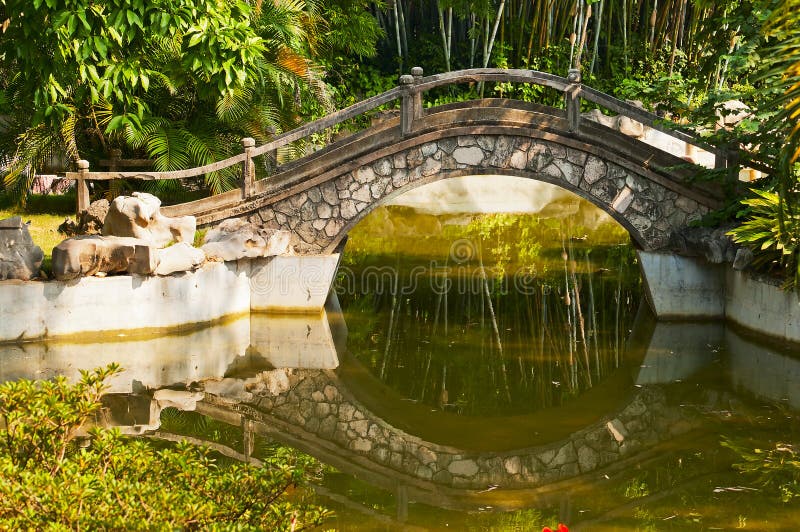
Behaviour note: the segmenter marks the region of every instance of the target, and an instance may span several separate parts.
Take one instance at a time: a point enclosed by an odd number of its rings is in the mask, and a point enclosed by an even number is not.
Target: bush
[[[100,402],[104,380],[120,370],[116,365],[83,373],[78,384],[69,384],[63,376],[50,381],[19,381],[0,384],[0,480],[0,529],[10,530],[121,529],[148,530],[203,529],[226,530],[300,530],[320,524],[329,515],[327,511],[308,502],[309,491],[301,488],[318,465],[310,458],[286,451],[261,467],[217,462],[209,450],[182,443],[172,446],[163,446],[149,441],[124,438],[116,431],[88,427],[101,409]]]

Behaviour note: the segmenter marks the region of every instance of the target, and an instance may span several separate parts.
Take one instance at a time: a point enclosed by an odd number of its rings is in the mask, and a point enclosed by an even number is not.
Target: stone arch
[[[361,157],[358,165],[346,167],[322,183],[312,186],[259,209],[258,217],[272,227],[292,230],[311,252],[332,252],[352,227],[378,205],[417,186],[454,177],[469,175],[504,174],[547,182],[561,187],[586,199],[605,211],[627,229],[638,246],[646,251],[665,247],[672,232],[684,227],[708,212],[708,207],[679,192],[680,186],[671,186],[668,178],[656,179],[657,175],[649,169],[637,167],[620,156],[586,146],[583,150],[557,141],[560,137],[547,140],[533,136],[502,134],[462,134],[425,142],[372,159]]]

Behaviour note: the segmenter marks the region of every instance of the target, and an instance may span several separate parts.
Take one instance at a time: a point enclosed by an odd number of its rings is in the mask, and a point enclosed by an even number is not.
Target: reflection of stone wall
[[[625,408],[608,418],[573,434],[570,438],[548,445],[500,453],[472,452],[428,442],[390,426],[350,396],[332,372],[317,370],[277,370],[263,373],[261,382],[250,382],[248,389],[252,396],[247,405],[235,404],[231,407],[269,426],[271,417],[298,429],[296,436],[313,447],[314,441],[331,442],[344,454],[364,458],[373,463],[418,479],[449,487],[483,489],[492,483],[506,488],[539,486],[593,471],[694,427],[694,422],[677,409],[667,405],[661,388],[642,388]],[[207,401],[228,403],[224,397],[207,397]],[[273,386],[277,376],[283,382],[283,386]]]
[[[613,162],[582,151],[558,144],[520,136],[494,135],[469,135],[441,139],[377,160],[259,210],[260,219],[274,227],[292,230],[313,250],[323,250],[340,241],[348,229],[369,212],[371,208],[385,198],[394,196],[419,184],[435,181],[449,176],[494,173],[506,173],[550,182],[580,195],[615,215],[646,250],[664,247],[671,231],[684,227],[707,212],[706,207],[644,176],[643,171],[624,167],[622,161]]]

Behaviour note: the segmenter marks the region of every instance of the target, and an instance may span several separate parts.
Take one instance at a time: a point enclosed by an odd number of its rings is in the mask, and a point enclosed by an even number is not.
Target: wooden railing
[[[145,180],[182,179],[200,176],[239,164],[242,164],[242,199],[250,198],[254,193],[255,168],[253,158],[267,153],[276,160],[277,149],[366,113],[400,98],[400,128],[402,137],[413,135],[417,121],[424,116],[423,94],[427,91],[439,87],[463,83],[504,82],[531,84],[551,88],[564,93],[566,113],[569,133],[579,134],[581,127],[581,102],[585,100],[632,119],[684,142],[712,153],[715,158],[717,168],[729,167],[732,157],[730,152],[708,144],[696,135],[676,130],[663,124],[663,119],[647,111],[582,84],[579,70],[571,70],[566,78],[547,73],[529,70],[480,68],[456,71],[424,77],[422,68],[414,67],[409,75],[401,75],[399,86],[277,136],[269,142],[257,147],[253,138],[242,138],[243,153],[214,163],[190,169],[160,172],[152,171],[121,171],[91,172],[87,160],[77,161],[78,172],[66,172],[67,179],[76,180],[78,212],[85,211],[89,204],[88,180],[136,179]]]

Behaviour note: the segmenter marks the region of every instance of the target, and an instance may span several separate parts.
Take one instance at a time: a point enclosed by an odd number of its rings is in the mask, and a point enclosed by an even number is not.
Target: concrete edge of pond
[[[724,319],[755,333],[780,341],[800,344],[800,297],[793,292],[783,290],[776,284],[756,278],[750,272],[733,270],[729,265],[711,264],[702,259],[685,257],[667,253],[637,251],[644,282],[646,297],[655,315],[660,319],[673,320]]]
[[[290,313],[317,313],[322,311],[339,264],[339,254],[325,255],[283,256],[249,259],[225,263],[208,263],[198,270],[160,277],[131,275],[109,276],[104,278],[88,277],[66,282],[58,281],[0,281],[0,342],[16,342],[60,338],[75,338],[100,333],[106,336],[124,332],[160,334],[179,331],[213,323],[228,317],[254,311]]]

